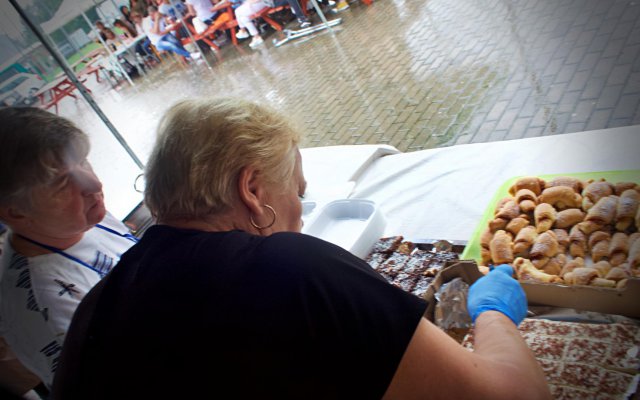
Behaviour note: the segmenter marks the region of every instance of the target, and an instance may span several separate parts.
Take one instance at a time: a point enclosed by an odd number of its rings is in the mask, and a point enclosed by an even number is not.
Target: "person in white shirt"
[[[187,16],[192,16],[196,17],[208,26],[214,21],[218,14],[218,11],[214,9],[213,3],[209,0],[184,0],[188,11]]]
[[[0,112],[0,170],[3,176],[0,180],[0,221],[9,228],[9,236],[4,245],[0,274],[0,333],[20,362],[39,377],[47,386],[51,386],[64,339],[74,311],[84,296],[118,262],[120,258],[137,240],[122,223],[106,211],[101,183],[88,163],[89,141],[87,135],[68,120],[37,108],[2,108]]]
[[[177,25],[173,25],[165,26],[163,15],[159,13],[157,6],[148,6],[148,16],[141,20],[141,25],[142,29],[152,43],[158,50],[165,51],[170,51],[182,56],[188,60],[193,59],[199,59],[202,55],[199,53],[190,53],[183,47],[179,39],[170,33]],[[136,19],[134,19],[134,23],[138,23]]]

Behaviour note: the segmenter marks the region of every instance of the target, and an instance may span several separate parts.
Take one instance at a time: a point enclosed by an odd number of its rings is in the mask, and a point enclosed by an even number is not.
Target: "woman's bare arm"
[[[500,312],[488,311],[483,313],[477,318],[474,333],[475,351],[471,352],[465,349],[430,322],[423,318],[419,324],[384,397],[386,399],[407,399],[444,398],[448,399],[467,398],[471,396],[475,399],[550,399],[549,390],[542,370],[511,320]]]

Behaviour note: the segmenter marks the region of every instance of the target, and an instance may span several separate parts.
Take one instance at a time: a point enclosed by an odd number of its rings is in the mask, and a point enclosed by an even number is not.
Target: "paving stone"
[[[609,123],[610,117],[612,113],[612,109],[608,109],[604,110],[597,110],[593,112],[589,118],[589,121],[585,129],[586,130],[592,130],[603,129],[607,127]]]
[[[587,81],[588,80],[590,71],[582,71],[580,72],[576,72],[570,82],[567,88],[568,91],[576,91],[581,90],[584,88]]]
[[[608,86],[604,88],[596,103],[596,109],[611,108],[615,107],[619,100],[623,88],[622,84],[617,86]]]
[[[528,128],[529,128],[530,118],[518,118],[512,125],[508,131],[505,140],[518,139],[524,137],[525,133],[526,133]]]
[[[513,109],[511,110],[506,110],[496,126],[496,130],[505,130],[509,129],[517,117],[518,115],[518,110]]]
[[[571,116],[571,123],[580,122],[584,122],[588,121],[588,120],[591,115],[596,103],[592,100],[584,100],[579,102],[574,112]]]
[[[496,120],[500,118],[506,109],[509,103],[508,101],[502,101],[497,103],[496,103],[489,113],[486,117],[488,121],[492,120]]]
[[[627,64],[628,65],[622,65],[614,67],[611,72],[607,81],[607,85],[620,85],[625,83],[628,78],[631,71],[631,65]]]
[[[640,102],[640,94],[633,94],[631,95],[625,95],[621,97],[618,104],[613,112],[612,119],[628,119],[632,118],[635,113],[637,107]]]
[[[606,80],[603,77],[599,78],[593,78],[589,79],[583,92],[582,91],[581,99],[597,99],[600,95],[605,85]]]

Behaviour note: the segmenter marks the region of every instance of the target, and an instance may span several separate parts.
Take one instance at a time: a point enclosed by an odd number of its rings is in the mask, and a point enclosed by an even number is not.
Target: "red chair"
[[[231,34],[232,42],[234,45],[238,45],[238,41],[236,37],[236,28],[238,25],[233,9],[229,3],[225,3],[222,8],[224,10],[208,28],[203,33],[197,33],[193,25],[190,21],[185,21],[185,22],[193,37],[196,41],[201,40],[214,49],[219,50],[219,47],[213,41],[217,31],[222,31],[229,30]],[[191,43],[191,37],[186,37],[181,39],[182,45]]]

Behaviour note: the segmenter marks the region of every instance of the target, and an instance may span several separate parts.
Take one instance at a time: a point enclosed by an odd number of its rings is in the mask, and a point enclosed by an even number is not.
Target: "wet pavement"
[[[265,45],[253,51],[245,41],[238,48],[228,44],[217,54],[208,54],[212,70],[203,65],[184,66],[170,57],[136,81],[135,89],[123,84],[117,91],[105,83],[89,82],[98,102],[136,152],[145,161],[153,141],[153,131],[162,112],[175,101],[192,96],[233,95],[268,103],[296,120],[304,133],[303,147],[335,145],[384,143],[408,151],[458,144],[504,140],[640,124],[640,1],[577,0],[573,1],[551,0],[376,0],[370,7],[355,1],[349,10],[327,17],[344,19],[331,33],[327,31],[274,48],[272,41],[279,34],[271,30],[265,37]],[[61,114],[70,117],[89,130],[96,125],[96,118],[85,103],[65,100]]]

